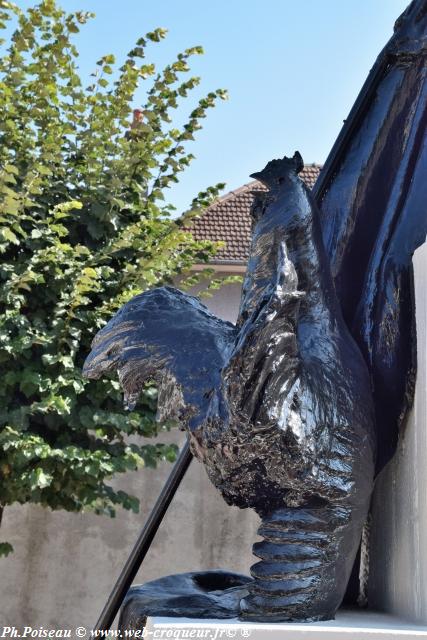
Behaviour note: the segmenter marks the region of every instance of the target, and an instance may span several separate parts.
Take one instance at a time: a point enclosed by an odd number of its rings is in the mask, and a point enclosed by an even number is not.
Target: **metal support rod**
[[[94,631],[108,631],[113,623],[116,616],[129,589],[148,551],[167,510],[189,466],[193,457],[189,447],[187,440],[156,502],[118,579],[115,584],[95,626]]]

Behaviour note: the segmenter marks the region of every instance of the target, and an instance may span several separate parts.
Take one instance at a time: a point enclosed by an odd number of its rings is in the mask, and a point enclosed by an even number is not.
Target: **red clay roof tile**
[[[226,245],[218,251],[212,263],[246,264],[248,256],[251,234],[251,227],[250,210],[254,197],[254,192],[267,189],[257,181],[253,181],[235,190],[228,193],[208,208],[203,216],[192,223],[192,230],[194,237],[198,240],[224,241]],[[305,166],[300,175],[302,179],[310,189],[314,186],[321,169],[321,165],[312,164]]]

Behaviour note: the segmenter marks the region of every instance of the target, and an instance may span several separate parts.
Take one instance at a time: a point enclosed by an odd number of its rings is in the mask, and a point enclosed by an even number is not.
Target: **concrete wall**
[[[371,605],[386,611],[398,614],[411,620],[427,623],[427,394],[427,251],[427,243],[416,252],[414,259],[416,293],[418,370],[414,407],[394,459],[390,462],[377,479],[373,502],[373,530],[371,536],[369,598]]]
[[[212,297],[202,297],[201,300],[214,314],[223,319],[235,323],[237,316],[240,303],[241,291],[241,283],[232,283],[224,286],[219,291],[214,291]],[[197,295],[202,286],[198,286],[192,291],[193,295]],[[217,277],[220,277],[220,273]]]
[[[0,626],[44,625],[51,628],[90,627],[94,625],[110,591],[171,468],[170,464],[164,463],[156,471],[148,469],[122,478],[113,484],[141,497],[141,513],[137,515],[123,511],[113,520],[91,514],[74,514],[54,512],[35,506],[15,506],[5,510],[1,531],[1,540],[9,540],[15,546],[15,553],[0,562]],[[136,582],[143,582],[169,573],[220,567],[246,573],[255,559],[250,555],[258,523],[257,516],[251,512],[228,507],[210,483],[202,466],[195,460],[169,510]],[[240,284],[226,287],[205,302],[213,311],[228,320],[235,320],[240,294]],[[182,441],[183,434],[178,431],[163,435],[163,441]]]

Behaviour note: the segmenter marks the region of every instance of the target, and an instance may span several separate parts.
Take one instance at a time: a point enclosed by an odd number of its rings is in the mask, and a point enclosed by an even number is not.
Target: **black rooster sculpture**
[[[137,296],[123,307],[94,339],[92,351],[85,365],[85,374],[92,379],[117,370],[127,405],[133,405],[147,380],[154,379],[160,387],[159,406],[163,417],[176,418],[188,432],[193,454],[205,465],[210,478],[229,504],[256,509],[263,522],[259,532],[265,540],[254,545],[254,553],[262,560],[252,568],[253,581],[248,584],[249,594],[241,601],[241,616],[259,620],[331,619],[343,598],[368,508],[374,472],[374,414],[368,369],[341,316],[320,234],[319,213],[307,189],[297,175],[304,165],[298,152],[293,158],[270,162],[262,172],[254,175],[270,189],[259,197],[254,210],[253,238],[237,326],[216,319],[197,299],[167,286]]]

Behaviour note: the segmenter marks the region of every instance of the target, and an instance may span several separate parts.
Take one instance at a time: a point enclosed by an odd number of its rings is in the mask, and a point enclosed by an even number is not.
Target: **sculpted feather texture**
[[[369,503],[374,463],[374,432],[372,399],[367,368],[342,318],[322,244],[316,206],[297,174],[302,167],[302,158],[298,155],[271,163],[257,176],[270,190],[257,201],[254,211],[253,239],[237,326],[216,319],[197,299],[166,286],[143,294],[128,302],[97,336],[85,367],[86,376],[95,377],[117,369],[128,405],[134,403],[146,379],[155,379],[160,388],[159,403],[163,416],[176,417],[187,431],[193,453],[205,466],[210,478],[229,504],[253,508],[262,516],[264,541],[253,548],[262,561],[252,569],[254,578],[240,611],[245,617],[260,619],[312,619],[333,617],[345,589]]]

